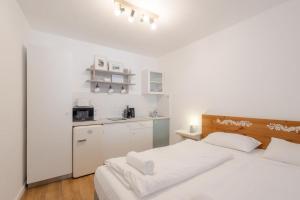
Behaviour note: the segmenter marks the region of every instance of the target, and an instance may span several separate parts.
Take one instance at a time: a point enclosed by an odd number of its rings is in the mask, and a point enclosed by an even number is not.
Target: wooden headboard
[[[237,117],[228,116],[208,115],[202,115],[202,138],[206,137],[209,134],[215,132],[228,132],[233,133],[240,134],[252,137],[262,142],[261,148],[265,149],[268,145],[272,137],[279,138],[296,143],[300,143],[300,121],[288,121],[282,120],[262,119],[251,118]]]

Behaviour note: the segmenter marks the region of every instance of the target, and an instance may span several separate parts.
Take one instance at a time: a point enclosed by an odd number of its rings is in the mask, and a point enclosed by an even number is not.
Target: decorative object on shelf
[[[218,119],[215,121],[219,124],[224,125],[231,125],[245,127],[249,127],[253,125],[250,121],[238,121],[230,120],[226,120],[220,121],[222,120]]]
[[[122,64],[117,62],[112,62],[114,61],[110,62],[109,63],[109,71],[122,73],[123,72],[122,68]]]
[[[109,77],[105,77],[104,80],[104,82],[112,82],[112,79]]]
[[[268,125],[267,126],[270,130],[281,131],[291,133],[291,132],[300,133],[300,126],[294,127],[289,127],[285,125],[279,124],[271,123]]]
[[[99,93],[97,92],[101,92],[100,91],[99,83],[96,83],[96,88],[95,86],[94,92]]]
[[[122,84],[121,93],[122,94],[126,94],[127,92],[127,91]]]
[[[108,94],[110,94],[114,93],[114,90],[111,85],[109,85]]]
[[[111,79],[112,77],[111,82],[118,83],[124,83],[124,76],[120,75],[113,75],[112,74]]]
[[[129,69],[127,68],[123,68],[123,73],[128,74],[129,74]]]
[[[103,57],[96,55],[95,57],[94,68],[97,70],[102,70],[107,71],[108,69],[108,65],[107,60]]]
[[[115,0],[114,3],[114,12],[116,16],[124,15],[126,14],[130,23],[133,23],[137,17],[141,23],[149,23],[150,26],[152,30],[156,30],[157,28],[157,22],[159,18],[160,17],[156,14],[148,10],[146,10],[135,5],[126,0]]]

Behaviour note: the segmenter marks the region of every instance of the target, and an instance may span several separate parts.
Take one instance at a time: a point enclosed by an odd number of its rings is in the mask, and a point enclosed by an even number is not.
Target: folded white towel
[[[153,175],[154,173],[154,163],[152,160],[148,160],[138,153],[133,151],[127,154],[126,159],[127,164],[128,164],[139,171],[145,175]]]

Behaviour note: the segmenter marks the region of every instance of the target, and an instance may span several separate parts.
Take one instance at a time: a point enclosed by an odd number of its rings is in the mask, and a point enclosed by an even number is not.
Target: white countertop
[[[165,119],[169,119],[169,117],[135,117],[137,118],[132,118],[124,120],[113,121],[108,119],[103,119],[91,121],[77,122],[73,122],[73,127],[80,126],[98,125],[110,124],[117,123],[126,123],[130,122],[145,121],[154,120]]]

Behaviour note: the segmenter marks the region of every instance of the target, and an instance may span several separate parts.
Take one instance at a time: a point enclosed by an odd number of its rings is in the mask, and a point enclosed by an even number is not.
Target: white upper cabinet
[[[29,46],[27,49],[27,183],[29,184],[65,175],[72,174],[72,99],[71,76],[72,54],[58,49],[39,46]]]
[[[146,94],[164,94],[164,74],[161,72],[148,70],[144,70],[142,73],[142,85],[143,93]]]

